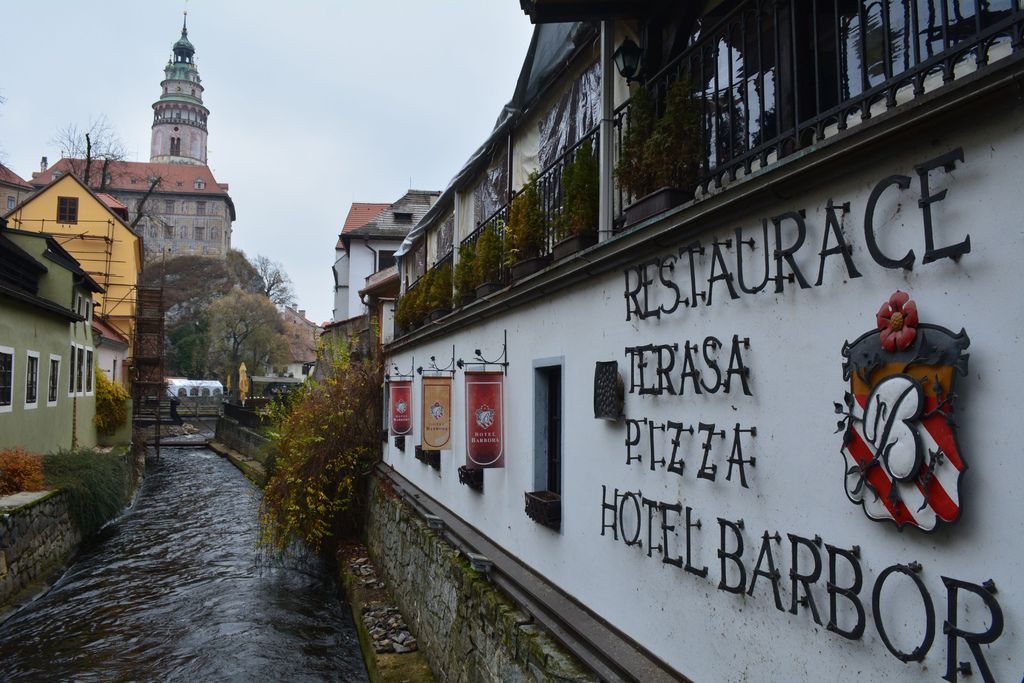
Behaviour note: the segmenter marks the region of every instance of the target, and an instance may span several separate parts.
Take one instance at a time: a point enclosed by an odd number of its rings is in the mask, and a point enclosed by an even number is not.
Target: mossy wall
[[[597,681],[596,677],[586,669],[526,613],[519,609],[508,596],[471,568],[467,559],[455,548],[428,527],[422,519],[379,480],[373,480],[367,527],[367,543],[374,561],[385,577],[397,603],[413,630],[418,642],[438,680],[454,682],[534,683],[544,681]]]

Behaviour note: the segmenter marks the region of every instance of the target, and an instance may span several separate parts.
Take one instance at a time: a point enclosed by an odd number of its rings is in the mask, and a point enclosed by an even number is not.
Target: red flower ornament
[[[916,336],[916,328],[919,323],[916,303],[909,298],[909,293],[897,290],[881,307],[876,315],[877,326],[880,331],[880,341],[883,349],[890,352],[907,349],[913,342]]]

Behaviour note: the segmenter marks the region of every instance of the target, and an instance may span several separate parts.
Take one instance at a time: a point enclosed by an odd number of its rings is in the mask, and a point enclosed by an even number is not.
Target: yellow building
[[[126,207],[109,195],[98,194],[89,189],[73,173],[61,176],[6,214],[12,228],[52,234],[64,249],[80,262],[82,268],[105,289],[105,293],[97,295],[97,312],[128,339],[130,354],[134,340],[136,300],[136,287],[140,279],[143,263],[143,240],[125,223]]]

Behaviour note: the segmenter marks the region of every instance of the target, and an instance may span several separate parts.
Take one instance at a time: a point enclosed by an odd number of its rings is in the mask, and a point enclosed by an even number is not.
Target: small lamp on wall
[[[615,65],[618,72],[628,81],[634,80],[639,72],[640,62],[642,54],[642,49],[631,38],[627,37],[623,41],[614,52],[612,56]]]

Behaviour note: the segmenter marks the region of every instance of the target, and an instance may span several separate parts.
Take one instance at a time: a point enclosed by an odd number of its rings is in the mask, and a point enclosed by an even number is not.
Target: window
[[[94,353],[93,349],[86,349],[86,356],[85,383],[85,391],[86,395],[92,395],[94,387],[94,368],[93,370]]]
[[[13,371],[14,353],[12,348],[8,347],[0,347],[0,412],[11,412],[12,408],[13,384]]]
[[[148,227],[148,233],[149,237],[154,239],[157,238],[158,232],[156,225],[150,224]]]
[[[206,238],[205,227],[201,226],[194,226],[194,237],[196,241],[205,241]]]
[[[172,240],[174,237],[173,230],[173,226],[169,226],[165,225],[163,230],[164,234],[164,239],[168,240]]]
[[[377,270],[379,271],[392,266],[396,264],[395,254],[395,250],[382,250],[378,252],[378,261]]]
[[[211,241],[218,241],[221,239],[220,232],[220,228],[211,228],[210,233],[210,237]]]
[[[164,213],[171,214],[175,213],[175,205],[174,200],[165,200],[164,203],[165,206]]]
[[[80,346],[76,350],[77,352],[75,382],[75,393],[78,395],[82,395],[83,391],[84,367],[85,353],[84,355],[85,348]]]
[[[196,201],[196,215],[206,215],[206,201]]]
[[[170,137],[170,155],[175,156],[180,155],[181,145],[181,137]],[[176,111],[176,118],[178,117],[178,113]]]
[[[47,395],[47,406],[50,407],[57,405],[58,395],[60,364],[61,356],[50,355],[49,360],[48,392]]]
[[[188,239],[188,227],[182,224],[179,228],[179,239]]]
[[[58,197],[57,214],[57,222],[64,224],[73,224],[77,223],[78,213],[78,197]]]
[[[69,373],[68,396],[74,396],[75,390],[76,358],[77,358],[75,345],[71,343],[70,352],[70,360],[71,364]]]
[[[27,351],[25,405],[26,409],[30,409],[35,408],[38,404],[39,354],[33,351]]]
[[[7,198],[7,209],[10,210],[14,208],[15,206],[15,196],[10,196],[10,194]]]
[[[561,380],[561,365],[549,365],[536,368],[535,413],[535,486],[539,489],[561,494],[561,405],[562,401]]]
[[[205,187],[205,181],[202,179],[196,179],[194,185],[195,189],[200,190],[204,189]]]

